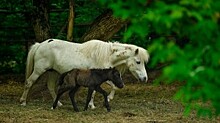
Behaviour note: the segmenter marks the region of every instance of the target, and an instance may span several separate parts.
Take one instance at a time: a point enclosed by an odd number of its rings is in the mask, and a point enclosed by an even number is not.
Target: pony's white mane
[[[116,46],[120,49],[120,46],[123,49],[129,48],[133,53],[137,49],[139,50],[138,55],[140,59],[146,63],[148,62],[149,56],[148,51],[143,48],[130,44],[125,44],[117,42],[111,43],[113,42],[106,42],[98,40],[91,40],[84,43],[83,44],[81,50],[80,50],[86,57],[91,58],[95,61],[101,66],[98,67],[107,67],[106,64],[106,63],[110,63],[110,57],[114,51],[113,52],[113,47]],[[125,67],[127,66],[122,65]],[[112,66],[107,66],[110,67]]]
[[[136,49],[140,50],[139,51],[138,55],[141,59],[142,62],[143,60],[146,64],[148,61],[150,56],[149,55],[148,51],[145,49],[141,47],[135,46],[137,45],[127,44],[123,44],[118,42],[114,42],[113,44],[119,46],[127,47],[131,49],[133,49],[131,50],[135,52]]]
[[[148,63],[149,57],[150,57],[148,51],[143,48],[139,47],[138,46],[139,52],[139,54],[138,54],[141,59],[142,60],[146,62],[144,63]]]
[[[108,62],[110,62],[110,57],[108,56],[110,56],[112,52],[111,48],[112,50],[112,43],[110,42],[105,42],[97,40],[90,40],[92,41],[88,41],[84,43],[83,44],[81,50],[81,51],[86,57],[94,59],[95,61],[101,65],[103,65]]]

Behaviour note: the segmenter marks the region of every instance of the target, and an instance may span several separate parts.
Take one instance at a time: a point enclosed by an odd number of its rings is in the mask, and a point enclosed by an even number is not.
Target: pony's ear
[[[135,51],[135,55],[137,55],[139,53],[139,49],[136,49]]]

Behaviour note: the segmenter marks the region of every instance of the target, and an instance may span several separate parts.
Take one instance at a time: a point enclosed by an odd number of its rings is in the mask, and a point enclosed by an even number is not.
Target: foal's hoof
[[[75,112],[79,112],[79,109],[74,109]]]
[[[110,112],[111,110],[112,109],[107,109],[107,112]]]

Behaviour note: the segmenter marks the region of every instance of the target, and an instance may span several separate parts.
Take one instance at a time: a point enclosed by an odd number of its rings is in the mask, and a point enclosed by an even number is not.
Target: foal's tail
[[[36,44],[32,45],[28,53],[26,67],[26,76],[25,74],[26,81],[32,73],[33,72],[34,64],[34,59],[35,53],[38,48],[40,45],[40,43],[34,43]]]

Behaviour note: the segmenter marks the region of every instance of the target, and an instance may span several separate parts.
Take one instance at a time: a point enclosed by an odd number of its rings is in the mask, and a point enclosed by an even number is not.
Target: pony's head
[[[141,48],[136,48],[134,52],[134,55],[131,55],[126,61],[126,65],[131,73],[139,80],[143,82],[146,82],[148,80],[148,76],[145,68],[145,63],[147,63],[149,58],[149,54],[148,53],[145,49]]]
[[[146,62],[147,64],[149,57],[148,51],[143,48],[139,47],[135,45],[129,44],[123,44],[115,42],[112,46],[112,53],[110,57],[112,65],[118,69],[119,69],[120,72],[124,72],[125,69],[129,69],[130,72],[139,80],[144,82],[148,80],[147,71],[146,73],[145,64]]]

